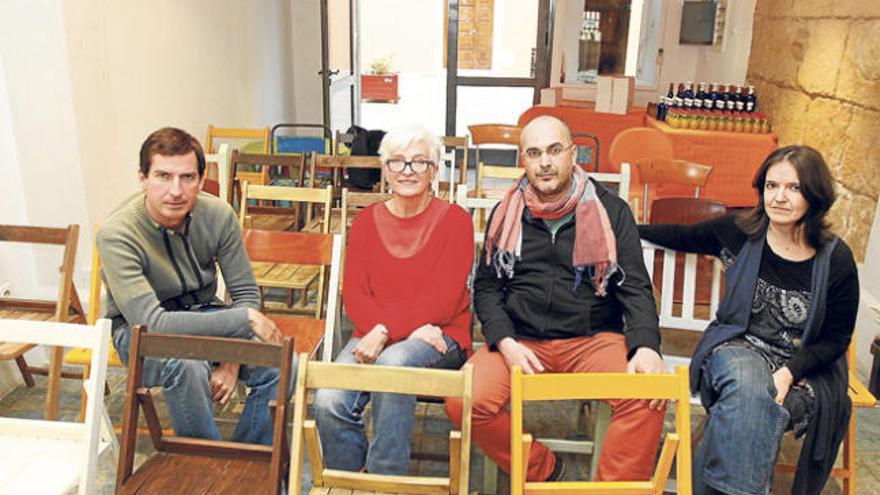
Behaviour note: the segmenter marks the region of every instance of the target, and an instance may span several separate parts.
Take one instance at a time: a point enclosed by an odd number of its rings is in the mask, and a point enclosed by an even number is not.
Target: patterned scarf
[[[575,210],[575,224],[576,228],[572,262],[576,277],[572,291],[576,291],[583,278],[583,274],[586,269],[597,296],[605,297],[608,279],[619,269],[616,258],[616,239],[611,227],[607,212],[598,198],[596,188],[582,168],[575,166],[571,190],[565,198],[553,203],[543,203],[525,175],[507,192],[497,208],[489,227],[486,239],[486,263],[494,266],[499,278],[505,275],[509,278],[513,277],[515,261],[521,258],[523,210],[526,206],[535,218],[551,220],[558,219]]]

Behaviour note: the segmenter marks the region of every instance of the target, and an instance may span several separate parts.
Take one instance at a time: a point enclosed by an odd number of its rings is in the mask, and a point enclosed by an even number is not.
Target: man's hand
[[[365,364],[372,364],[376,359],[381,351],[383,350],[388,339],[388,329],[382,324],[377,324],[373,329],[364,336],[352,351],[356,363]]]
[[[787,394],[788,393],[793,382],[793,375],[787,367],[783,366],[771,375],[777,392],[775,399],[776,404],[782,405]]]
[[[247,313],[249,326],[253,334],[262,341],[270,343],[281,343],[282,337],[280,332],[274,322],[258,311],[248,307]]]
[[[442,331],[438,326],[430,324],[426,324],[414,330],[409,336],[408,339],[416,339],[424,341],[435,349],[442,355],[446,353],[447,349],[447,345],[443,337]]]
[[[632,358],[627,364],[627,373],[668,373],[667,368],[660,355],[652,349],[645,347],[639,347],[636,351]],[[666,400],[660,399],[653,399],[646,401],[650,410],[662,410]]]
[[[212,400],[224,406],[231,397],[235,389],[240,365],[236,363],[221,363],[218,367],[212,370],[209,381],[211,389]]]
[[[502,355],[508,367],[512,369],[513,366],[520,366],[524,374],[536,374],[544,371],[544,367],[532,350],[510,337],[505,337],[495,345]]]

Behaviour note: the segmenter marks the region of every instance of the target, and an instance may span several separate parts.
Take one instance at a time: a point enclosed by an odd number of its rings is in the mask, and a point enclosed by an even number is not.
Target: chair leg
[[[591,458],[590,475],[590,480],[595,479],[602,447],[611,417],[611,408],[604,402],[598,402],[595,412],[595,426],[593,444],[593,454]]]
[[[843,495],[856,495],[855,485],[856,483],[855,474],[855,445],[854,441],[856,414],[856,409],[853,408],[847,431],[843,441],[843,465],[846,475],[843,479]]]
[[[27,387],[31,388],[35,386],[35,383],[33,377],[28,368],[28,365],[23,355],[14,358],[16,363]]]
[[[498,467],[489,457],[484,454],[483,471],[483,486],[482,493],[490,495],[493,495],[497,493],[498,476]]]
[[[83,383],[80,391],[81,393],[79,421],[84,423],[85,419],[87,398],[87,394],[85,386],[86,381],[90,374],[90,365],[83,365]]]

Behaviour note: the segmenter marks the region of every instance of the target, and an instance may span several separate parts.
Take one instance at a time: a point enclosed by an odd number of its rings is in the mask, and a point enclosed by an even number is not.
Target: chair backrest
[[[246,181],[252,184],[263,185],[268,185],[270,181],[269,170],[273,166],[285,171],[288,176],[296,180],[299,186],[303,188],[306,155],[301,153],[292,153],[280,155],[266,154],[243,153],[238,150],[233,150],[230,161],[231,162],[229,175],[231,178],[226,185],[229,202],[233,204],[235,188],[240,188],[241,183]],[[240,170],[239,167],[247,167],[252,170]]]
[[[79,229],[79,225],[73,224],[65,228],[56,228],[29,226],[0,225],[0,242],[9,242],[64,246],[59,270],[60,274],[56,300],[52,301],[30,301],[33,308],[53,314],[53,321],[66,322],[77,316],[84,321],[85,317],[73,281],[73,276]],[[0,298],[0,309],[6,306],[14,306],[23,300],[8,298]]]
[[[726,205],[720,201],[702,198],[658,198],[651,203],[649,223],[654,224],[693,224],[719,217],[727,213]]]
[[[316,174],[319,169],[327,169],[331,171],[331,174],[336,175],[345,169],[354,168],[363,169],[380,170],[380,191],[386,191],[386,177],[385,170],[380,157],[376,156],[327,155],[318,154],[313,152],[310,156],[308,185],[315,188]],[[333,181],[337,186],[341,186],[341,181]]]
[[[705,290],[697,284],[703,282],[697,276],[698,255],[693,253],[678,253],[674,250],[641,240],[643,260],[652,282],[654,278],[654,267],[655,253],[662,252],[663,259],[662,266],[662,280],[659,299],[659,327],[664,328],[673,328],[703,332],[716,314],[721,295],[722,276],[721,260],[713,259],[712,264],[712,274],[710,282],[709,314],[703,317],[696,317],[697,302],[696,295],[698,289]],[[674,304],[676,280],[676,254],[684,254],[684,268],[681,285],[682,289],[680,308],[676,308]]]
[[[622,163],[617,173],[608,173],[588,172],[587,175],[603,185],[611,184],[615,184],[618,197],[629,204],[629,197],[631,178],[630,166],[626,163]]]
[[[215,141],[220,140],[233,141],[246,144],[247,141],[256,141],[261,143],[261,153],[269,153],[270,149],[270,130],[268,127],[262,128],[220,128],[209,124],[206,136],[204,149],[205,153],[215,153]],[[240,146],[233,146],[233,148],[240,149]]]
[[[623,130],[616,135],[611,144],[609,151],[609,156],[613,167],[619,167],[621,163],[628,163],[632,165],[638,160],[646,158],[673,158],[673,147],[671,141],[659,131],[645,127],[636,127]]]
[[[643,183],[643,193],[642,220],[647,222],[650,217],[652,203],[649,197],[650,185],[659,186],[666,184],[675,184],[693,187],[693,198],[699,198],[700,188],[704,187],[712,170],[712,166],[699,164],[683,160],[663,158],[646,158],[635,161],[639,180]],[[656,192],[653,199],[658,199]]]
[[[576,147],[576,163],[588,172],[599,172],[600,148],[598,137],[592,134],[584,133],[572,133],[572,140]]]
[[[676,481],[678,493],[691,493],[691,482],[690,399],[687,367],[676,367],[675,372],[670,374],[582,373],[548,373],[524,375],[519,367],[515,366],[511,372],[511,492],[515,495],[524,494],[527,455],[533,441],[530,435],[524,435],[522,426],[524,402],[537,401],[600,399],[666,399],[675,401],[675,431],[666,435],[652,479],[648,481],[529,483],[528,493],[563,493],[560,488],[565,487],[564,493],[620,493],[661,495],[674,459],[676,463]]]
[[[524,168],[518,167],[487,165],[482,162],[478,162],[476,182],[476,196],[482,197],[487,195],[487,190],[483,182],[487,179],[502,179],[512,181],[519,179],[525,172]],[[513,184],[507,184],[503,188],[488,194],[492,196],[498,197]]]
[[[473,376],[472,365],[465,365],[459,370],[446,370],[331,363],[310,361],[301,356],[298,366],[294,411],[291,466],[288,493],[299,495],[301,489],[304,443],[307,443],[313,486],[346,488],[352,490],[379,490],[383,492],[468,494]],[[379,475],[364,473],[353,473],[325,469],[315,422],[306,418],[309,390],[328,388],[371,392],[396,393],[443,398],[447,397],[462,398],[461,430],[450,432],[450,468],[448,477],[420,477]]]
[[[250,229],[244,229],[242,233],[243,243],[251,262],[260,262],[318,266],[322,267],[316,303],[316,318],[320,323],[308,322],[308,318],[289,318],[285,320],[292,327],[280,329],[286,336],[293,332],[300,332],[308,338],[309,342],[297,342],[297,349],[316,349],[319,342],[312,342],[313,332],[307,331],[318,323],[323,327],[322,337],[324,344],[323,360],[327,361],[331,360],[338,303],[339,284],[342,255],[342,241],[340,235],[323,233],[283,232]],[[299,328],[295,327],[298,322],[305,326]]]
[[[287,394],[292,376],[293,340],[286,337],[281,345],[238,339],[171,334],[148,333],[145,326],[135,326],[132,331],[129,355],[129,369],[123,413],[120,460],[117,469],[116,492],[120,492],[133,474],[139,412],[142,407],[155,450],[170,453],[197,455],[209,458],[233,457],[263,461],[270,460],[270,482],[276,491],[281,488],[281,474],[285,456],[285,443],[288,408]],[[148,358],[168,358],[239,363],[280,369],[273,425],[273,445],[239,444],[223,441],[164,436],[150,390],[142,387],[144,361]]]
[[[264,214],[290,215],[298,213],[298,209],[294,207],[300,203],[305,203],[311,206],[316,204],[323,205],[323,216],[320,232],[327,233],[330,229],[330,218],[332,199],[332,189],[329,185],[323,189],[304,187],[297,187],[254,185],[244,182],[242,186],[242,197],[240,208],[239,220],[242,227],[246,226],[246,219],[249,211]],[[289,208],[272,206],[260,207],[247,205],[249,199],[279,201],[286,201],[292,203]],[[311,220],[311,208],[308,208],[307,221]]]
[[[492,178],[492,172],[487,170],[487,167],[497,166],[497,163],[489,163],[485,155],[481,158],[481,149],[484,153],[487,148],[504,148],[513,149],[515,156],[513,167],[519,168],[519,150],[521,127],[504,124],[478,124],[468,126],[471,138],[471,142],[475,148],[475,162],[477,166],[476,181],[473,187],[479,197],[483,194],[484,187],[482,183],[482,178]],[[507,166],[498,168],[511,168]]]
[[[467,171],[469,140],[467,136],[439,136],[442,146],[442,151],[439,165],[446,174],[448,179],[446,187],[447,198],[451,204],[455,201],[455,187],[456,183],[465,183]],[[440,183],[441,175],[438,169],[437,179],[434,185],[436,191],[440,192],[444,189],[442,184]],[[456,177],[456,170],[458,170],[458,177]]]
[[[111,321],[102,318],[92,325],[61,323],[44,321],[0,320],[0,341],[63,347],[76,347],[92,349],[89,379],[85,385],[87,392],[85,423],[75,423],[44,420],[0,418],[0,437],[19,436],[57,440],[75,440],[83,442],[77,458],[66,460],[70,463],[79,462],[79,495],[94,493],[101,434],[101,420],[105,416],[103,402],[110,337]],[[4,489],[11,489],[11,493],[18,489],[4,484]],[[52,476],[57,474],[46,471],[45,475]],[[4,483],[8,483],[8,477],[3,474]],[[35,487],[32,483],[29,491],[33,491]]]
[[[272,126],[270,133],[271,153],[285,153],[291,150],[285,151],[284,146],[279,146],[279,143],[282,139],[290,137],[296,138],[296,136],[281,136],[279,131],[286,129],[313,129],[321,131],[323,135],[323,138],[306,137],[305,146],[297,146],[297,152],[301,152],[305,149],[312,148],[305,152],[308,152],[317,147],[323,152],[333,148],[332,143],[333,134],[329,127],[322,124],[300,123],[282,123]],[[319,138],[320,144],[316,145]]]
[[[208,166],[205,173],[205,182],[203,190],[208,193],[221,198],[225,202],[230,202],[229,192],[230,188],[229,182],[232,151],[228,143],[221,143],[216,153],[205,153],[205,159]]]

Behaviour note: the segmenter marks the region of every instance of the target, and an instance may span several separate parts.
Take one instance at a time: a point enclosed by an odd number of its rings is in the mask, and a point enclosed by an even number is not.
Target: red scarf
[[[506,193],[496,210],[489,227],[486,239],[486,263],[494,265],[499,276],[512,277],[516,260],[521,259],[523,210],[526,206],[533,217],[549,220],[559,219],[575,210],[575,242],[573,247],[572,262],[576,277],[573,291],[579,286],[584,271],[589,269],[589,277],[598,296],[605,296],[608,278],[618,269],[616,261],[616,239],[605,208],[599,200],[595,186],[581,168],[575,166],[571,190],[565,198],[553,203],[543,203],[525,175]]]

